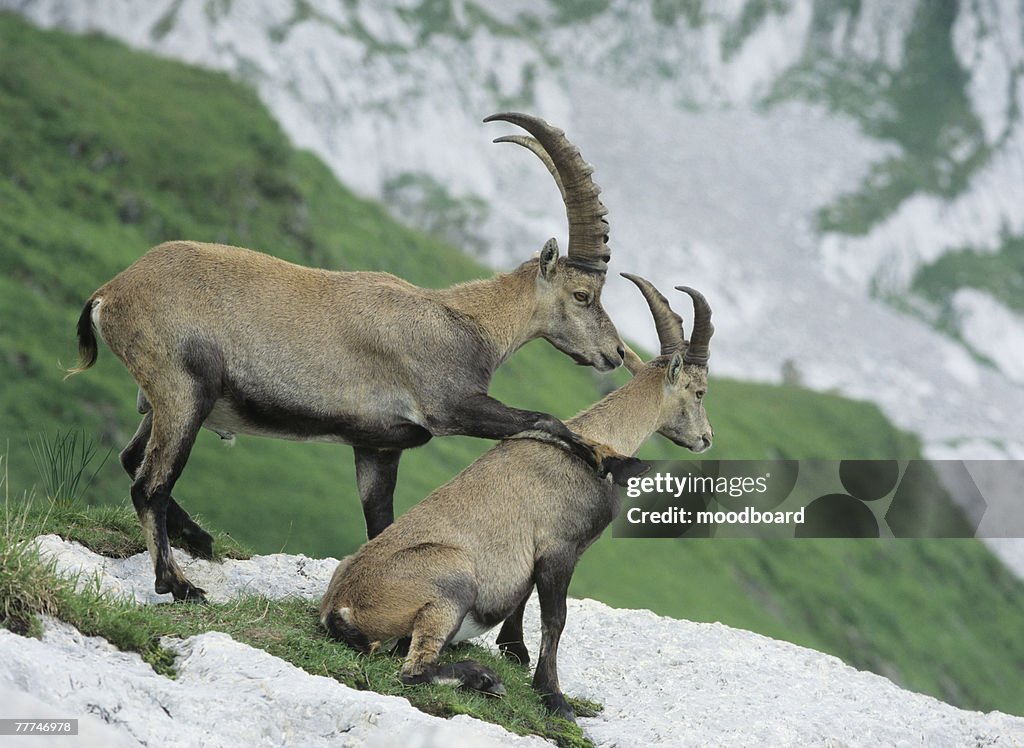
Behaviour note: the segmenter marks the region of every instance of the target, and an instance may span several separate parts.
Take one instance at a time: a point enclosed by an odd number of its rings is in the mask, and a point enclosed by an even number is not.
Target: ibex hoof
[[[563,694],[559,693],[553,694],[543,694],[542,700],[546,708],[557,716],[574,723],[576,722],[575,713],[571,706],[568,703]]]
[[[186,580],[175,580],[169,584],[157,582],[155,586],[156,592],[160,594],[171,592],[175,602],[191,602],[205,604],[207,601],[204,590],[191,584]]]
[[[198,528],[194,530],[187,530],[183,532],[179,540],[180,545],[187,551],[195,557],[206,560],[213,560],[214,556],[214,552],[213,548],[214,542],[213,537],[208,533]]]
[[[451,665],[455,676],[463,687],[489,695],[498,697],[505,696],[507,692],[499,677],[490,669],[471,660],[467,660]]]
[[[651,465],[637,458],[620,456],[609,456],[602,459],[601,473],[602,477],[610,475],[616,485],[627,486],[630,479],[642,475],[650,470]]]

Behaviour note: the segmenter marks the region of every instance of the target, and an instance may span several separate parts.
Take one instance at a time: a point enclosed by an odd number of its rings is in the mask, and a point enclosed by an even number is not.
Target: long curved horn
[[[578,148],[569,141],[562,130],[552,126],[542,119],[521,113],[508,112],[495,114],[485,118],[484,122],[502,120],[519,126],[528,131],[550,158],[546,159],[527,140],[501,139],[501,142],[514,142],[530,149],[541,158],[556,177],[565,203],[569,226],[568,260],[575,265],[598,272],[606,272],[611,253],[607,245],[609,228],[606,216],[607,210],[598,197],[600,190],[591,177],[594,168],[584,161]],[[555,167],[553,171],[548,161]]]
[[[702,366],[707,366],[709,355],[709,342],[714,332],[714,327],[711,320],[711,309],[705,297],[699,292],[689,287],[677,285],[676,289],[684,292],[692,297],[695,315],[694,325],[689,344],[684,355],[684,363]]]
[[[565,189],[560,176],[556,167],[550,156],[537,139],[531,136],[517,135],[509,135],[496,138],[491,142],[498,143],[509,142],[518,144],[528,149],[538,156],[554,179],[564,202],[566,198]]]
[[[642,277],[626,273],[620,274],[635,284],[640,290],[648,304],[654,320],[661,348],[661,355],[671,354],[680,349],[685,343],[683,331],[683,322],[680,316],[672,310],[666,298],[648,281]]]

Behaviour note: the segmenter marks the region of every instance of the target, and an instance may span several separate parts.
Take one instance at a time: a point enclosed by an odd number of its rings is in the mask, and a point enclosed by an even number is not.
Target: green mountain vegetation
[[[0,378],[0,413],[11,493],[53,494],[37,472],[31,444],[72,430],[96,439],[96,466],[106,451],[118,451],[135,430],[135,385],[118,361],[102,347],[97,366],[65,383],[57,360],[68,366],[75,358],[74,328],[82,304],[92,291],[159,241],[182,238],[242,244],[300,263],[333,268],[386,270],[426,286],[441,286],[490,272],[455,249],[396,224],[381,207],[355,197],[312,155],[293,149],[252,92],[227,78],[129,50],[109,39],[39,31],[10,15],[0,14]],[[646,540],[605,538],[586,553],[572,592],[692,620],[716,620],[822,649],[908,685],[969,707],[1024,713],[1023,643],[1012,635],[1024,611],[1021,587],[977,541],[899,542]],[[174,495],[210,529],[225,532],[255,550],[341,556],[356,548],[364,536],[349,448],[240,437],[232,450],[204,432]],[[789,386],[754,385],[715,377],[707,401],[716,434],[715,458],[911,458],[919,455],[918,441],[892,427],[875,406]],[[509,403],[569,417],[627,375],[600,378],[541,342],[529,344],[498,372],[491,393]],[[482,440],[446,437],[405,455],[396,492],[400,511],[421,498],[489,446]],[[63,517],[69,537],[129,535],[128,481],[111,455],[82,499],[103,507]],[[657,436],[640,454],[651,459],[682,458],[681,450]],[[546,237],[521,248],[526,260]],[[142,548],[136,534],[127,549]]]
[[[950,197],[963,192],[971,175],[988,161],[992,150],[986,145],[980,122],[971,108],[966,92],[967,72],[960,65],[953,48],[953,25],[958,11],[955,3],[919,3],[905,46],[905,55],[896,71],[879,60],[867,61],[837,57],[832,50],[837,18],[846,13],[860,14],[859,2],[832,0],[814,4],[810,42],[800,63],[778,80],[768,102],[799,98],[819,102],[856,120],[870,137],[898,146],[898,152],[874,164],[858,189],[842,196],[817,214],[821,230],[861,236],[894,213],[903,201],[915,194],[926,193]]]
[[[1005,236],[997,252],[980,252],[967,248],[945,254],[920,268],[914,277],[913,289],[933,303],[938,305],[949,313],[948,302],[954,292],[961,288],[974,288],[984,290],[1006,306],[1018,312],[1024,312],[1024,236]],[[947,328],[953,327],[953,320],[945,320]]]

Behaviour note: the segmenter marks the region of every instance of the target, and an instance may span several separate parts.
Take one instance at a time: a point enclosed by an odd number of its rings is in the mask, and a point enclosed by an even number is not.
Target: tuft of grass
[[[113,448],[108,449],[100,463],[90,474],[89,467],[98,453],[95,442],[78,429],[62,432],[58,430],[51,439],[42,433],[30,445],[31,453],[48,498],[58,506],[72,505],[87,490],[109,458]]]
[[[37,551],[31,544],[32,524],[27,509],[11,509],[7,483],[6,461],[0,457],[4,473],[0,477],[0,487],[4,492],[3,521],[0,531],[0,625],[18,634],[37,636],[41,631],[37,617],[39,613],[53,614],[57,611],[58,597],[51,583],[52,569],[41,560]]]

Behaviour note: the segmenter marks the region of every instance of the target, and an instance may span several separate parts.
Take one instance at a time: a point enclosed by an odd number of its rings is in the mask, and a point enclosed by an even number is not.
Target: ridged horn
[[[689,287],[677,285],[676,289],[688,294],[692,298],[695,314],[694,325],[689,344],[684,355],[684,363],[702,366],[707,366],[709,357],[709,342],[714,332],[714,327],[711,320],[712,312],[706,298],[699,292]]]
[[[565,200],[565,189],[560,176],[556,167],[550,156],[537,139],[531,136],[517,135],[509,135],[496,138],[492,142],[497,143],[508,142],[518,144],[528,149],[538,156],[554,179],[564,202]]]
[[[535,147],[528,138],[500,138],[495,142],[513,142],[528,148],[541,158],[558,183],[566,209],[569,226],[568,259],[571,263],[595,271],[606,272],[611,250],[607,247],[609,228],[606,218],[607,210],[598,197],[600,190],[591,177],[594,168],[584,161],[578,148],[569,141],[562,130],[552,126],[542,119],[521,113],[507,112],[495,114],[485,118],[483,122],[505,121],[521,127],[532,135],[539,148]]]
[[[635,284],[643,295],[653,316],[661,348],[661,355],[671,354],[680,349],[685,343],[682,318],[672,310],[666,298],[648,281],[642,277],[627,273],[620,274]]]

